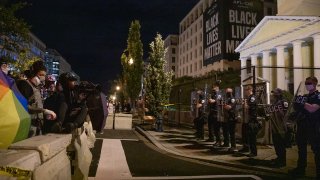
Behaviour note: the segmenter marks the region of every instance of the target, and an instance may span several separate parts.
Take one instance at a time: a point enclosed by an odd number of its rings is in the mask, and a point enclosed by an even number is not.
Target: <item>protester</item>
[[[283,98],[283,93],[281,89],[277,88],[272,91],[271,92],[273,96],[273,101],[274,101],[271,107],[272,107],[270,111],[271,123],[272,135],[273,143],[277,157],[277,158],[272,160],[271,165],[275,167],[281,167],[286,166],[286,141],[285,137],[286,133],[286,123],[284,118],[287,111],[288,106],[288,102]]]
[[[43,115],[48,116],[50,120],[52,120],[56,119],[56,113],[51,110],[43,108],[43,100],[41,96],[40,89],[42,84],[44,84],[46,73],[46,68],[43,63],[42,61],[37,61],[32,64],[32,65],[29,71],[26,71],[27,80],[18,80],[17,82],[17,86],[22,95],[28,100],[28,110],[31,115],[31,126],[30,130],[29,137],[42,134],[41,130],[43,125],[44,117]]]
[[[236,120],[236,115],[235,117],[236,111],[236,103],[235,99],[232,94],[233,92],[232,88],[227,88],[226,91],[226,96],[225,105],[223,106],[224,110],[225,127],[223,128],[224,140],[224,147],[229,147],[230,145],[229,143],[231,142],[231,148],[229,148],[230,153],[231,152],[235,152],[237,151],[236,146],[235,134]]]
[[[2,73],[5,73],[3,74],[8,75],[9,71],[9,67],[8,62],[4,57],[0,57],[0,64]]]
[[[308,77],[305,81],[305,87],[309,94],[304,95],[304,101],[300,101],[296,100],[294,103],[295,110],[300,112],[303,114],[297,122],[297,133],[296,137],[298,149],[298,156],[297,167],[291,170],[289,170],[289,174],[296,177],[305,176],[305,169],[307,165],[307,147],[308,141],[311,145],[311,149],[313,150],[316,167],[316,179],[320,179],[320,120],[320,92],[316,89],[318,82],[317,77]]]
[[[257,156],[257,146],[256,148],[257,135],[259,131],[261,128],[261,124],[258,122],[257,117],[257,101],[255,96],[253,93],[253,87],[250,85],[248,85],[245,90],[246,90],[246,94],[247,98],[245,102],[244,109],[247,114],[245,114],[245,117],[248,118],[247,130],[246,134],[247,133],[243,138],[247,138],[248,145],[250,152],[247,156],[249,157],[253,157]]]

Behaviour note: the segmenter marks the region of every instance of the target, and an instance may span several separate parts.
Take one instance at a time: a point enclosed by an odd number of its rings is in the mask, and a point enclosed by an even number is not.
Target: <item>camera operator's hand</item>
[[[46,119],[51,120],[55,120],[56,119],[56,115],[55,112],[52,111],[47,109],[44,109],[43,113],[44,113],[45,116],[46,114]]]

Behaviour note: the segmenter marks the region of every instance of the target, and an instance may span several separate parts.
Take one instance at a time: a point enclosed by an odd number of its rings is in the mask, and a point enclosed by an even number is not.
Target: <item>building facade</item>
[[[288,9],[282,4],[284,3],[292,5],[294,2],[282,0],[278,5],[278,16],[266,16],[241,44],[237,47],[236,51],[240,53],[241,67],[241,79],[244,80],[253,75],[253,71],[247,70],[250,69],[255,68],[255,77],[270,82],[270,89],[273,89],[277,87],[288,91],[292,93],[296,92],[301,82],[308,76],[316,76],[319,80],[320,76],[320,11],[309,11],[299,3],[296,3],[296,7],[292,9]],[[320,3],[306,0],[305,6],[309,6],[312,5],[312,9],[320,9]],[[304,10],[301,17],[300,14],[290,14],[292,13],[300,13],[300,7]],[[307,17],[305,11],[311,13]],[[252,81],[248,81],[244,83],[252,83]]]
[[[226,2],[216,0],[200,0],[186,16],[182,20],[179,24],[179,45],[177,67],[176,66],[177,73],[177,77],[188,76],[201,76],[206,74],[212,71],[222,71],[234,69],[240,69],[240,62],[237,57],[230,59],[223,56],[217,60],[212,61],[209,63],[205,62],[206,55],[205,53],[209,54],[206,50],[205,44],[208,39],[206,32],[206,23],[204,19],[205,18],[204,14],[207,13],[208,9],[217,4],[221,4]],[[262,1],[257,0],[263,4],[261,11],[263,11],[263,15],[271,15],[276,13],[277,8],[275,0],[266,0]],[[232,44],[232,50],[234,54],[234,50],[240,43],[245,37],[243,37],[240,39],[238,38],[236,43]],[[224,4],[225,8],[231,4],[235,4],[241,1],[227,1],[225,5]],[[222,37],[228,33],[220,31],[219,33]],[[221,24],[228,20],[228,18],[224,19],[221,19]],[[239,4],[239,7],[246,5],[244,4]],[[257,23],[262,17],[256,19]],[[214,50],[210,49],[210,53],[212,54]],[[254,28],[251,26],[250,30]],[[250,4],[250,0],[248,3],[245,4]],[[225,31],[229,28],[225,28]]]
[[[57,79],[59,75],[66,72],[71,72],[71,66],[62,56],[59,52],[53,49],[47,49],[45,59],[45,64],[47,68],[47,73],[56,77]]]
[[[178,35],[168,35],[166,39],[164,41],[164,45],[167,50],[165,57],[166,64],[165,67],[165,72],[169,72],[172,71],[174,75],[173,79],[174,78],[178,76],[177,66],[178,56]]]

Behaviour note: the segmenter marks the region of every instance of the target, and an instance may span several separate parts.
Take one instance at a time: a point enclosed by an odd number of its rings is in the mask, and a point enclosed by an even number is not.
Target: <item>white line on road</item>
[[[120,140],[118,139],[104,139],[103,142],[100,158],[96,175],[95,180],[116,179],[131,179],[132,177],[128,166],[123,148]]]

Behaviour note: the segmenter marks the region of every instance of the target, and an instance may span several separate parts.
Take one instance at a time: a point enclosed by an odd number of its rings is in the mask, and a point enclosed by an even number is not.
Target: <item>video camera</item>
[[[93,93],[97,90],[99,89],[99,85],[97,85],[87,81],[82,81],[77,85],[75,87],[75,91],[79,93],[83,93],[88,95]]]

